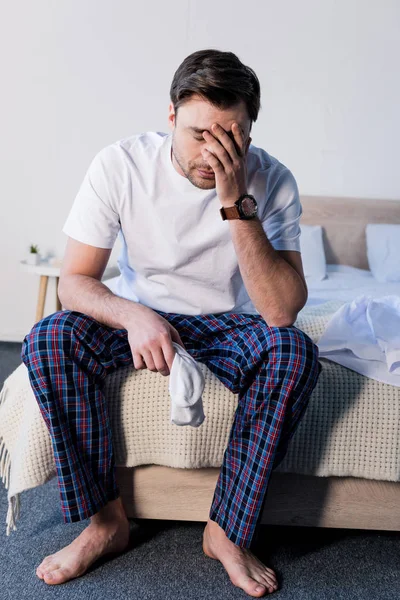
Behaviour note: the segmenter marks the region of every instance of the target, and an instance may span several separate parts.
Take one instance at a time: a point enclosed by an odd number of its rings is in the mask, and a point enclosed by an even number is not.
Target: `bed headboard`
[[[319,196],[306,196],[300,195],[303,212],[300,224],[319,225],[323,226],[323,239],[327,264],[345,264],[363,269],[368,269],[366,249],[365,228],[367,223],[381,223],[400,224],[400,200],[383,200]]]

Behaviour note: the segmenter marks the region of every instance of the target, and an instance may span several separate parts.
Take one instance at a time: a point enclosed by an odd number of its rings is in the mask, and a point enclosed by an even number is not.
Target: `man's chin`
[[[194,174],[189,178],[192,184],[201,189],[211,189],[215,188],[216,184],[215,181],[215,177],[211,178],[204,178],[199,175],[197,169],[195,174]]]
[[[215,187],[215,182],[210,180],[211,181],[207,181],[200,179],[198,180],[197,180],[195,184],[198,188],[203,189],[214,189]]]

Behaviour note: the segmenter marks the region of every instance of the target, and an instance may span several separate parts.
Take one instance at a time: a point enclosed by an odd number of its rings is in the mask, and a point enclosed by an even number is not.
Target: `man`
[[[103,390],[105,376],[119,367],[130,364],[168,375],[174,358],[173,340],[183,346],[197,360],[206,364],[239,399],[238,406],[204,534],[202,547],[207,555],[221,561],[234,584],[256,598],[279,588],[274,571],[261,563],[249,549],[265,498],[270,473],[282,459],[319,376],[318,348],[307,335],[293,325],[308,296],[299,247],[301,204],[292,172],[264,150],[251,145],[250,130],[260,108],[260,86],[255,73],[230,52],[200,50],[187,57],[175,73],[170,91],[169,124],[172,134],[149,132],[121,139],[100,151],[91,163],[63,229],[68,238],[58,292],[64,309],[41,320],[24,339],[21,357],[28,368],[31,384],[52,438],[64,521],[74,522],[91,517],[91,524],[68,546],[43,560],[35,573],[48,584],[57,584],[82,575],[99,556],[123,551],[128,545],[129,525],[115,480],[111,432]],[[118,263],[121,271],[115,294],[100,281],[118,233],[124,243]]]

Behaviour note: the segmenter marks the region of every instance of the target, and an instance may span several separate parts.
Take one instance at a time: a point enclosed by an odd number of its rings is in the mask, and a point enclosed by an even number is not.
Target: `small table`
[[[49,277],[55,277],[56,282],[56,311],[59,311],[63,309],[58,294],[58,289],[59,279],[62,261],[58,261],[53,265],[49,264],[49,261],[43,259],[36,265],[27,264],[26,260],[21,260],[20,265],[21,269],[38,275],[40,276],[39,293],[36,310],[36,319],[35,323],[41,320],[44,315],[44,309]],[[115,266],[108,266],[105,270],[102,278],[111,277],[115,272]]]

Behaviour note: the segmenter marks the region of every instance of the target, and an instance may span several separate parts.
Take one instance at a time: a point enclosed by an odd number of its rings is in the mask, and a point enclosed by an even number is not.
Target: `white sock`
[[[201,425],[205,418],[203,410],[202,395],[205,383],[203,374],[198,364],[188,352],[177,343],[171,342],[176,351],[169,377],[169,391],[171,398],[171,421],[177,425],[190,425],[194,427]]]

